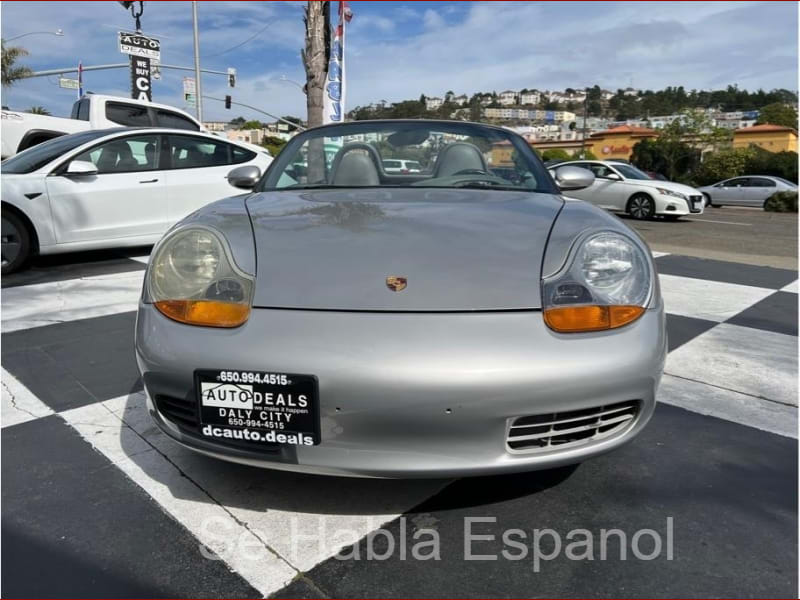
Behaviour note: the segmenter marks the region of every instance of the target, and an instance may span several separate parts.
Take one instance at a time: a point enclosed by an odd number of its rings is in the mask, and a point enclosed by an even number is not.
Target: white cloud
[[[445,26],[445,21],[443,17],[436,11],[432,9],[427,9],[424,14],[423,18],[425,29],[438,29]]]

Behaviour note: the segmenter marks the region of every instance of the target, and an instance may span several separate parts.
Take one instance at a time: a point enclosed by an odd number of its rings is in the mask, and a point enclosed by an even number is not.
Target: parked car
[[[400,173],[404,174],[415,173],[420,173],[422,169],[421,165],[418,161],[402,159],[382,159],[383,170],[388,174],[395,174]]]
[[[648,219],[659,216],[674,220],[689,214],[702,214],[704,206],[703,196],[698,190],[682,184],[652,179],[649,175],[629,164],[618,161],[599,161],[586,160],[561,163],[555,167],[555,171],[566,166],[580,167],[591,170],[595,176],[595,182],[591,187],[574,192],[574,196],[611,211],[626,213],[636,219]]]
[[[766,200],[776,192],[798,190],[797,184],[783,178],[772,176],[744,176],[727,179],[715,184],[698,188],[705,198],[706,205],[714,207],[726,205],[763,207]]]
[[[150,102],[104,95],[87,94],[73,104],[70,118],[58,117],[6,110],[2,110],[2,135],[0,145],[4,159],[44,141],[63,135],[96,129],[103,129],[121,126],[135,127],[156,126],[194,131],[205,131],[204,127],[193,117],[187,113],[171,106]]]
[[[272,160],[269,156],[208,134],[177,129],[151,128],[113,128],[66,135],[42,143],[0,163],[2,194],[2,274],[10,273],[22,267],[32,254],[49,254],[86,249],[153,244],[175,222],[203,205],[230,194],[234,190],[225,178],[232,165],[253,165],[263,171]]]
[[[664,312],[652,257],[644,241],[620,220],[587,203],[562,196],[594,183],[591,171],[563,166],[552,179],[525,139],[507,129],[457,121],[406,120],[339,123],[304,131],[289,141],[260,180],[252,167],[238,167],[228,179],[250,193],[213,203],[181,221],[153,249],[139,306],[135,347],[151,417],[168,436],[205,455],[255,466],[322,474],[391,477],[452,477],[544,469],[576,463],[613,449],[637,436],[651,416],[667,349]],[[430,172],[400,175],[384,171],[380,148],[419,148],[438,155]],[[501,144],[514,147],[516,177],[497,177],[483,149]],[[323,141],[342,140],[330,169],[324,168]],[[296,182],[293,176],[297,162],[308,162],[307,182]]]

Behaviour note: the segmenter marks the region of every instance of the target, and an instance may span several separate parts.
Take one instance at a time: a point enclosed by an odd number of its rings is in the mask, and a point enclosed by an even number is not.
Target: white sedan
[[[238,193],[226,177],[235,166],[252,165],[264,171],[272,159],[266,149],[262,152],[207,134],[176,129],[152,128],[115,128],[89,131],[59,137],[40,144],[2,162],[2,274],[10,273],[22,267],[32,254],[49,254],[90,249],[154,244],[170,226],[193,211],[211,202]]]
[[[657,215],[672,219],[691,214],[702,214],[704,206],[704,199],[701,192],[689,186],[673,182],[656,180],[629,164],[615,161],[599,161],[585,160],[579,161],[563,162],[551,168],[552,172],[566,166],[580,167],[592,171],[595,176],[595,183],[587,188],[571,192],[569,194],[608,210],[626,213],[637,219],[649,219]]]

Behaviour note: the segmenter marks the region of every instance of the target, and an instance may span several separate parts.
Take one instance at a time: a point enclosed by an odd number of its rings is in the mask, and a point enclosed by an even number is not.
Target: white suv
[[[593,172],[596,180],[590,187],[569,192],[569,195],[586,201],[608,210],[626,213],[637,219],[648,219],[657,215],[674,220],[682,216],[703,213],[704,199],[700,191],[689,186],[677,183],[653,179],[643,172],[629,164],[615,161],[599,161],[586,160],[560,163],[550,169],[552,173],[565,166],[581,167]]]

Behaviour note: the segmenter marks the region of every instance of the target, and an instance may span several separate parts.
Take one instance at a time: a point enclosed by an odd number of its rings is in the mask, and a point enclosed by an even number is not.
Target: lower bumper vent
[[[520,453],[544,452],[571,448],[611,437],[625,430],[637,417],[640,403],[637,399],[604,406],[572,411],[520,417],[513,420],[509,429],[506,442],[510,451]]]

